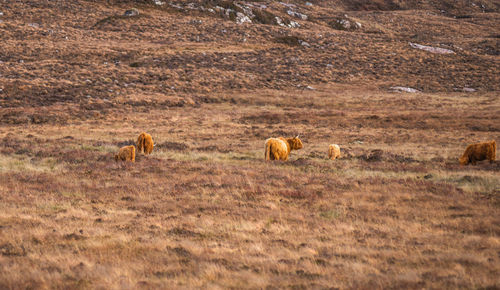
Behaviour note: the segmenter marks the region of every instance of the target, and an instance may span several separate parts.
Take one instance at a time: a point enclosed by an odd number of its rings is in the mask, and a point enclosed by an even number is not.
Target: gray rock
[[[351,22],[349,20],[341,19],[342,20],[337,20],[337,23],[343,27],[345,29],[350,29],[351,27]]]
[[[305,41],[301,40],[299,40],[299,42],[302,46],[306,47],[310,47],[310,44]]]
[[[128,16],[130,17],[139,15],[139,10],[135,8],[132,9],[128,10],[127,9],[124,13],[124,16]]]
[[[413,88],[397,86],[393,87],[390,87],[390,90],[394,92],[400,92],[415,93],[420,92],[420,91]]]
[[[456,53],[452,50],[442,48],[427,46],[409,42],[409,45],[413,48],[414,48],[426,51],[433,53],[440,54],[452,54]]]
[[[183,10],[185,9],[181,6],[177,4],[173,3],[169,3],[170,6],[179,10]]]
[[[464,87],[463,90],[465,92],[476,92],[476,89],[472,88]]]
[[[188,3],[186,6],[187,9],[194,10],[198,10],[198,8],[195,3]]]
[[[354,21],[349,20],[347,15],[343,15],[345,16],[342,18],[338,18],[332,23],[331,24],[332,27],[339,30],[348,30],[350,31],[355,30],[361,28],[361,23]]]
[[[252,23],[251,19],[247,16],[244,14],[240,12],[237,12],[236,15],[236,23],[240,24],[245,23]]]
[[[283,26],[284,28],[285,25],[280,17],[276,16],[275,15],[275,19],[276,23],[280,26]]]
[[[308,18],[308,16],[304,14],[291,10],[289,10],[288,9],[287,14],[294,17],[299,18],[303,20],[307,20]]]
[[[239,8],[243,10],[243,14],[247,16],[248,16],[249,19],[253,19],[255,16],[252,9],[248,6],[242,5],[235,2],[234,1],[234,5]]]
[[[276,22],[279,26],[292,28],[296,28],[300,27],[300,24],[294,21],[290,21],[290,22],[287,26],[280,17],[276,16],[275,19]]]

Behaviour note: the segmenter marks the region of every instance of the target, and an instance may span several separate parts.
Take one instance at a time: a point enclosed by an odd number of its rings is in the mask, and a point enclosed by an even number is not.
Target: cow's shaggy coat
[[[265,145],[265,160],[281,160],[285,161],[288,159],[289,155],[292,150],[297,150],[303,148],[301,140],[297,137],[287,139],[283,137],[275,138],[270,138],[266,140]]]
[[[121,148],[120,148],[119,152],[115,155],[115,161],[130,161],[135,162],[135,146],[131,145],[129,146],[125,146]]]
[[[466,149],[459,161],[461,165],[466,165],[470,163],[474,164],[477,162],[475,161],[489,160],[491,164],[496,158],[496,140],[468,145]]]
[[[340,149],[339,145],[335,144],[330,144],[329,146],[328,155],[329,159],[334,160],[337,158],[340,158]]]
[[[154,143],[152,138],[151,135],[148,134],[144,132],[139,135],[139,136],[136,143],[137,147],[137,151],[139,152],[147,155],[152,153],[154,147]]]

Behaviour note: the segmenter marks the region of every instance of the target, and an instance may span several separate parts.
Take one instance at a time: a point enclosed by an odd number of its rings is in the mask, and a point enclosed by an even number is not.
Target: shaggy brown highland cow
[[[153,150],[154,144],[152,137],[148,134],[144,132],[140,134],[137,140],[137,151],[144,154],[148,155],[149,153],[150,155]]]
[[[130,161],[135,162],[135,146],[131,145],[129,146],[125,146],[121,148],[120,148],[119,152],[115,155],[115,161]]]
[[[495,161],[496,155],[496,140],[468,145],[465,151],[459,161],[461,165],[466,165],[470,163],[474,165],[476,161],[489,160],[491,163]]]
[[[301,141],[297,135],[296,137],[287,139],[283,137],[275,138],[270,138],[266,140],[265,145],[265,160],[281,160],[286,161],[291,151],[291,150],[295,150],[302,149],[303,145]]]
[[[328,153],[329,159],[334,160],[337,158],[340,158],[340,149],[339,145],[335,144],[330,144]]]

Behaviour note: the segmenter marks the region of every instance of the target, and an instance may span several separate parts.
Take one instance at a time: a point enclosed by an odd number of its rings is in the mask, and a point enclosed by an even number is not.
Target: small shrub
[[[400,5],[396,3],[394,3],[398,1],[388,0],[352,0],[348,1],[342,1],[344,2],[349,10],[365,11],[368,10],[381,10],[385,11],[396,10],[401,9]]]
[[[333,209],[331,210],[319,212],[319,216],[323,218],[332,220],[333,219],[337,219],[343,215],[343,213],[342,212],[338,210]]]
[[[301,38],[300,40],[297,36],[279,36],[281,37],[276,37],[275,40],[276,42],[286,44],[292,46],[299,46],[301,42]]]
[[[161,143],[154,146],[160,149],[174,150],[177,151],[184,151],[190,148],[189,147],[187,144],[180,142],[173,142],[168,141]]]
[[[146,16],[142,14],[132,17],[124,15],[114,15],[106,17],[96,22],[93,26],[93,28],[99,28],[103,25],[108,24],[117,24],[116,22],[123,20],[139,19],[140,18],[144,17]]]
[[[135,145],[135,140],[131,139],[123,141],[119,141],[114,144],[120,148],[124,146]]]
[[[268,24],[272,25],[276,24],[276,16],[273,14],[267,11],[259,9],[254,9],[253,12],[255,16],[255,17],[253,20],[258,23],[264,24]]]
[[[340,30],[346,30],[346,28],[341,23],[339,20],[340,19],[335,19],[337,20],[334,20],[330,22],[329,21],[329,26],[333,28],[333,29]]]

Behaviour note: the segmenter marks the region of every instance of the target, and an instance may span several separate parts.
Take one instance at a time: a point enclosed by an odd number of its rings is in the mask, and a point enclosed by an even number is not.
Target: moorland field
[[[500,4],[496,1],[339,0],[335,1],[133,1],[129,0],[21,1],[0,0],[0,289],[42,288],[124,289],[131,288],[211,288],[292,289],[357,288],[498,289],[500,285],[500,161],[461,166],[457,161],[468,144],[490,140],[500,141]],[[264,162],[264,142],[268,137],[300,135],[305,148],[292,152],[288,162]],[[157,146],[150,156],[138,154],[135,162],[115,162],[113,156],[121,146],[133,144],[143,130],[151,134]],[[342,157],[336,161],[327,160],[328,144],[340,144]],[[453,53],[436,53],[418,48],[415,44],[446,49]],[[396,86],[416,89],[414,93],[393,91]],[[131,17],[124,12],[135,7]]]

